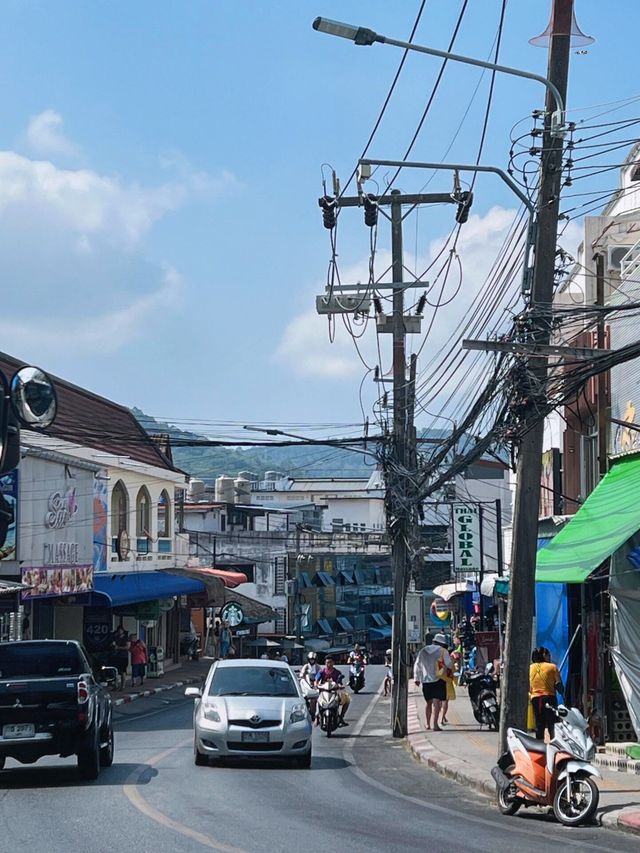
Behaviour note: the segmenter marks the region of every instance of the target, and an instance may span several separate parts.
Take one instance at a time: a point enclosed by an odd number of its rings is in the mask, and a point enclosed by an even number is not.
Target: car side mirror
[[[202,689],[195,687],[187,687],[185,690],[185,696],[194,698],[194,699],[202,697]]]

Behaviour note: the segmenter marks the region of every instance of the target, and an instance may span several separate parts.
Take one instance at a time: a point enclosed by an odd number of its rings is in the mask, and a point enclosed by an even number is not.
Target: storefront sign
[[[220,619],[231,627],[235,627],[243,622],[244,618],[244,614],[240,605],[234,602],[229,602],[224,605],[220,613]]]
[[[99,651],[108,649],[110,645],[112,624],[112,614],[110,608],[85,608],[84,613],[84,628],[83,637],[85,645],[89,651]]]
[[[136,616],[139,620],[144,622],[149,621],[156,621],[159,619],[160,611],[159,601],[151,601],[149,602],[143,602],[136,605]]]
[[[78,543],[62,542],[56,543],[44,543],[43,563],[46,565],[75,565],[79,563],[80,559],[80,547]]]
[[[1,544],[0,551],[0,560],[17,560],[17,537],[16,533],[17,523],[18,487],[18,470],[14,469],[0,479],[0,507],[4,512],[7,525],[4,540]]]
[[[53,492],[48,499],[48,508],[45,517],[45,523],[46,527],[52,530],[59,530],[65,527],[71,521],[78,511],[78,505],[76,499],[76,491],[75,487],[69,487],[64,492],[60,491]]]
[[[472,504],[452,504],[454,572],[458,573],[481,572],[480,506]]]
[[[22,582],[30,587],[22,592],[22,598],[27,599],[79,594],[88,592],[93,589],[93,567],[89,565],[83,566],[59,566],[52,568],[31,567],[22,569]]]

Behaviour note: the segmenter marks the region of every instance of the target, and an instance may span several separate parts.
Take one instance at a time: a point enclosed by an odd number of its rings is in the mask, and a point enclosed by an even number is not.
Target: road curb
[[[455,758],[434,747],[428,736],[421,728],[416,703],[409,696],[407,745],[414,757],[432,770],[447,778],[470,787],[483,796],[495,800],[495,783],[482,772],[461,759]],[[640,809],[621,806],[619,809],[598,814],[601,825],[605,828],[640,836]]]
[[[112,700],[112,705],[115,707],[155,695],[190,684],[203,682],[203,677],[194,677],[192,678],[185,678],[180,681],[154,688],[149,689],[138,693],[129,694],[123,697]]]

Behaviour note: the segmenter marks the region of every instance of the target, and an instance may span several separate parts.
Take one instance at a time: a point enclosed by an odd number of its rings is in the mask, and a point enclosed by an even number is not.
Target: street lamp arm
[[[504,182],[517,196],[526,207],[531,215],[535,209],[530,200],[506,172],[498,167],[487,165],[461,164],[450,164],[393,160],[375,160],[368,158],[359,160],[359,165],[381,166],[456,171],[462,172],[466,171],[494,173],[500,177]]]
[[[351,40],[357,44],[369,46],[375,43],[383,43],[409,50],[488,69],[537,81],[543,84],[554,98],[560,116],[557,124],[561,124],[565,107],[563,98],[557,87],[545,77],[534,73],[465,56],[448,52],[387,37],[367,28],[354,26],[319,17],[313,21],[313,28],[319,31]]]

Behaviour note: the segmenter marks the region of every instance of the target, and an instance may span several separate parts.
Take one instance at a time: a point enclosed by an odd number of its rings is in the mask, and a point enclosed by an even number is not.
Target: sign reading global
[[[235,627],[243,622],[244,618],[244,614],[240,605],[234,602],[229,602],[223,606],[220,615],[221,620],[226,623],[231,627]]]

